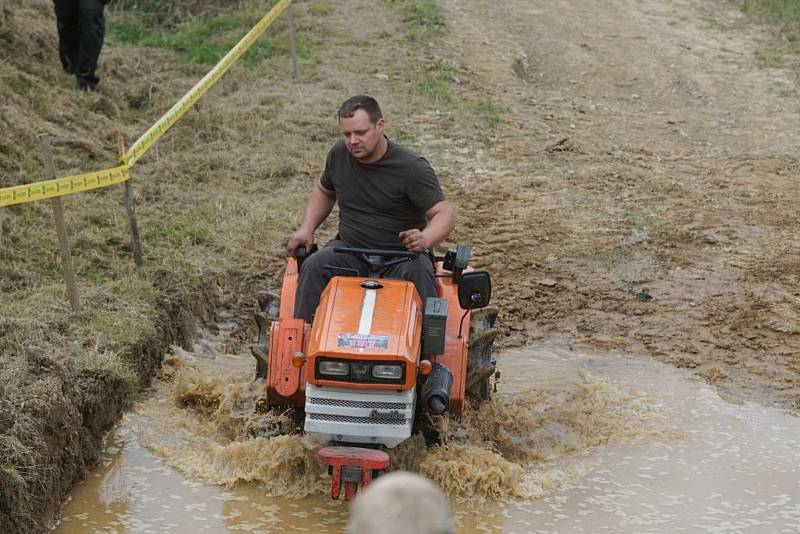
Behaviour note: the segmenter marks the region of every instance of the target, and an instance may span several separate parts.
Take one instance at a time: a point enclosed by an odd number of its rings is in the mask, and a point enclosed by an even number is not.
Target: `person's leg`
[[[338,272],[334,269],[329,269],[330,266],[356,270],[365,274],[363,263],[351,254],[341,254],[332,252],[335,246],[348,246],[344,241],[332,240],[304,261],[301,268],[295,299],[295,307],[294,314],[295,318],[303,318],[306,322],[311,323],[322,293],[330,279],[338,274],[345,274],[345,271]]]
[[[75,73],[79,58],[79,0],[54,0],[54,9],[56,17],[59,42],[59,56],[64,70],[69,73]]]
[[[403,279],[413,282],[422,300],[423,307],[427,297],[437,297],[433,264],[428,256],[424,254],[420,254],[414,259],[409,261],[403,262],[391,267],[384,273],[384,277],[389,278]]]
[[[105,30],[104,9],[105,3],[101,0],[80,0],[79,14],[80,18],[80,50],[75,72],[78,79],[78,85],[80,89],[94,89],[99,80],[95,73],[99,56],[103,45]]]

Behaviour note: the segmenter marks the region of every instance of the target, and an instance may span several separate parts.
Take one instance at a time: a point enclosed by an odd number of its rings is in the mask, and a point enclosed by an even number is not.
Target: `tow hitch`
[[[323,448],[318,451],[319,458],[322,463],[327,464],[332,475],[331,498],[337,501],[340,495],[342,484],[344,484],[344,497],[346,501],[350,501],[354,498],[360,484],[362,489],[368,486],[374,475],[374,471],[384,470],[388,468],[390,459],[387,453],[378,450],[356,447],[331,446]]]

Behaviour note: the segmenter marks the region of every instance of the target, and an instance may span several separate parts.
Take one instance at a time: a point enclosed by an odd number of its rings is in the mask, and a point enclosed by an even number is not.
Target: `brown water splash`
[[[419,472],[435,481],[449,496],[470,501],[492,499],[536,497],[565,485],[585,471],[577,458],[591,447],[613,440],[624,440],[652,430],[653,426],[647,422],[653,411],[638,395],[616,389],[574,365],[556,361],[526,361],[524,370],[513,373],[520,381],[503,384],[495,399],[480,406],[471,406],[460,420],[449,416],[433,419],[441,444],[428,448],[421,432],[391,451],[392,468]],[[158,384],[156,394],[138,408],[142,442],[168,463],[191,477],[229,487],[239,484],[256,484],[268,494],[298,497],[328,492],[329,478],[315,457],[319,444],[301,433],[301,426],[289,412],[256,413],[256,405],[263,392],[262,386],[251,382],[252,364],[250,357],[233,355],[193,356],[188,354],[179,362],[173,362],[173,373]]]
[[[431,479],[448,495],[474,500],[494,499],[521,496],[518,491],[523,466],[507,460],[492,451],[476,446],[451,444],[435,447],[428,451],[420,466],[420,473]]]

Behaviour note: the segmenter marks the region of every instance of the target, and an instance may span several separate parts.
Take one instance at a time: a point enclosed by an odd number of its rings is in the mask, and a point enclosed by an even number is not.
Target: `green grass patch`
[[[324,17],[330,15],[333,11],[333,6],[330,0],[320,0],[312,4],[309,10],[312,15],[320,17]]]
[[[109,346],[120,347],[131,340],[142,338],[152,333],[152,310],[156,300],[155,290],[148,280],[137,273],[129,273],[124,276],[84,291],[84,309],[76,315],[78,322],[86,332],[85,338],[97,340],[101,346]]]
[[[131,16],[124,16],[115,20],[110,26],[109,31],[111,38],[124,44],[131,45],[137,45],[147,38],[150,32],[141,22],[139,18]]]
[[[467,115],[471,118],[472,126],[475,131],[476,136],[484,148],[489,149],[494,148],[496,141],[494,134],[500,121],[500,117],[496,108],[494,101],[489,97],[479,98],[479,99],[467,102],[466,107]]]
[[[147,8],[136,6],[125,9],[118,9],[110,27],[110,34],[113,39],[128,45],[167,49],[175,52],[186,62],[212,65],[218,62],[264,15],[276,2],[271,1],[265,6],[259,4],[249,8],[243,8],[201,17],[189,16],[170,25],[157,24],[158,18],[148,16],[171,3],[164,2],[156,6],[146,4]],[[252,68],[265,59],[278,56],[288,56],[291,52],[289,38],[285,31],[286,23],[284,19],[280,19],[263,34],[241,58],[242,65]],[[299,58],[306,59],[311,56],[313,46],[307,37],[300,33],[296,33],[296,50]]]
[[[633,220],[635,226],[650,233],[665,235],[671,234],[673,230],[670,224],[666,221],[651,214],[645,214]]]
[[[468,108],[480,121],[484,125],[489,128],[493,128],[497,126],[500,120],[494,101],[489,97],[485,97],[468,103]]]
[[[450,84],[455,81],[455,77],[451,68],[444,65],[439,65],[426,72],[419,83],[418,88],[420,93],[431,101],[434,105],[445,106],[450,104],[454,101],[450,88]]]
[[[178,216],[166,221],[159,219],[149,219],[144,221],[142,225],[142,232],[144,241],[162,245],[167,244],[174,248],[186,246],[205,245],[210,243],[210,232],[203,221],[191,219],[184,216]]]
[[[400,128],[395,131],[394,138],[400,143],[404,145],[415,145],[418,140],[417,134],[413,131]]]
[[[445,28],[445,18],[443,13],[436,3],[430,0],[390,0],[397,8],[402,18],[405,28],[407,37],[413,41],[424,41],[442,34]]]
[[[765,18],[779,25],[789,41],[796,42],[800,39],[800,3],[796,0],[745,0],[742,5],[742,10],[744,13],[754,15]]]
[[[756,64],[760,68],[766,69],[769,68],[781,68],[785,66],[783,55],[777,51],[769,51],[767,52],[760,50],[755,53]]]

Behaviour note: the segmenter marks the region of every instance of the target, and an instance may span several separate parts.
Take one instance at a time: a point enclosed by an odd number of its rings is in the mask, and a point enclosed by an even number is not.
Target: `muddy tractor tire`
[[[482,402],[490,399],[492,390],[490,383],[491,377],[496,373],[496,362],[492,356],[492,348],[499,331],[494,325],[499,310],[493,306],[472,311],[469,342],[467,369],[466,394],[467,398],[473,401]]]
[[[255,380],[266,379],[267,375],[267,362],[269,346],[269,332],[272,322],[276,319],[279,308],[279,297],[274,294],[265,292],[258,296],[258,301],[259,309],[255,314],[254,318],[257,326],[258,332],[256,343],[251,346],[251,352],[256,361],[255,376]]]

